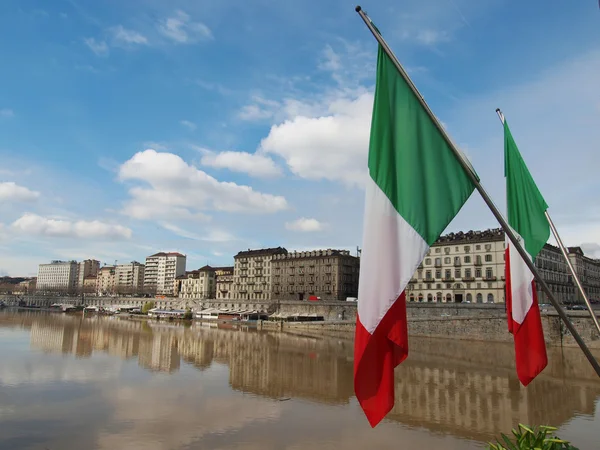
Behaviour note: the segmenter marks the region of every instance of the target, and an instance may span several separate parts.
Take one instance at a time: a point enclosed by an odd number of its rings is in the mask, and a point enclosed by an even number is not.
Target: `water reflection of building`
[[[437,343],[439,350],[425,349],[423,353],[412,352],[411,358],[399,366],[396,373],[396,402],[388,418],[403,423],[427,428],[473,439],[489,439],[509,430],[518,423],[562,425],[577,414],[593,414],[596,400],[600,394],[600,385],[595,381],[577,380],[573,372],[567,377],[555,377],[556,368],[551,366],[563,366],[558,349],[550,349],[550,366],[525,389],[519,384],[514,368],[510,347],[499,344],[478,343],[471,353],[465,345],[451,345],[441,346]],[[490,347],[500,347],[492,352]]]
[[[97,317],[83,320],[62,315],[40,316],[36,318],[16,316],[18,325],[31,328],[31,345],[44,350],[84,355],[99,351],[123,358],[137,357],[139,365],[148,370],[172,372],[180,368],[180,359],[201,370],[209,368],[213,362],[229,366],[229,384],[235,390],[272,398],[294,397],[322,403],[345,404],[352,398],[352,342],[237,329],[221,329],[198,326],[188,327],[123,320],[114,320]],[[396,404],[387,419],[411,426],[421,427],[470,439],[487,440],[509,430],[519,422],[560,426],[577,415],[585,414],[592,415],[600,394],[600,384],[583,355],[576,349],[549,348],[549,367],[526,388],[521,387],[516,377],[514,366],[514,351],[511,345],[486,342],[460,342],[449,340],[420,339],[411,341],[411,356],[396,370]],[[8,321],[1,321],[0,326],[12,326]]]
[[[160,333],[145,334],[139,342],[138,364],[142,367],[155,371],[161,371],[172,372],[179,369],[180,365],[180,358],[177,346],[177,338],[172,334]]]

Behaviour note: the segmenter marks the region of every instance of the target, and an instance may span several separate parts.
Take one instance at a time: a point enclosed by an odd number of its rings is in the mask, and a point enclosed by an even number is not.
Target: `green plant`
[[[186,320],[192,320],[193,318],[193,314],[191,309],[189,308],[187,308],[183,318]]]
[[[154,302],[150,301],[152,302],[147,302],[143,305],[142,312],[142,313],[146,314],[148,313],[151,308],[152,310],[155,306],[155,302]]]
[[[488,450],[579,450],[567,441],[560,439],[552,434],[558,429],[553,427],[545,426],[534,427],[532,428],[520,423],[518,428],[511,431],[516,440],[512,440],[506,435],[501,433],[501,440],[497,440],[497,444],[489,443]]]

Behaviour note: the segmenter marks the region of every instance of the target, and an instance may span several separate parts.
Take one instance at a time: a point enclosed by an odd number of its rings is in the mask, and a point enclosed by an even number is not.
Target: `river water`
[[[353,343],[349,339],[258,331],[252,328],[195,324],[191,326],[105,317],[88,317],[3,310],[0,314],[0,449],[82,450],[95,449],[159,450],[170,449],[312,449],[478,449],[519,422],[559,426],[558,434],[582,449],[600,449],[600,382],[577,349],[549,349],[550,366],[527,388],[521,387],[514,373],[512,346],[508,344],[411,338],[411,355],[396,371],[396,407],[376,429],[370,428],[353,395],[352,370]]]

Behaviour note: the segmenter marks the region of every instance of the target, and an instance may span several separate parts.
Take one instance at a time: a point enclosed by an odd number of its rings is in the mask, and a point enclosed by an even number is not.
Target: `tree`
[[[192,310],[189,308],[187,308],[183,318],[186,320],[192,320],[193,318]]]
[[[151,301],[152,302],[147,302],[143,305],[142,312],[142,313],[146,314],[150,311],[149,310],[154,308],[155,306],[155,302]]]

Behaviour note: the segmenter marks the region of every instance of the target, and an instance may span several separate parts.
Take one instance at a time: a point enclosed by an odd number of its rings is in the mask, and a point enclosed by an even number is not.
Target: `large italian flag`
[[[517,376],[525,387],[547,366],[547,357],[534,277],[517,250],[507,238],[507,245],[505,259],[506,285],[506,305],[509,331],[514,335]],[[530,259],[534,260],[549,238],[550,230],[545,214],[548,207],[537,187],[516,145],[506,121],[504,125],[505,149],[505,171],[507,195],[507,213],[509,226],[515,231],[522,246],[526,251]]]
[[[451,150],[448,144],[400,73],[380,46],[378,54],[376,86],[370,137],[363,243],[359,283],[358,308],[354,357],[354,383],[356,396],[371,425],[376,426],[394,405],[394,368],[408,356],[408,345],[405,288],[429,249],[461,208],[475,188]]]

